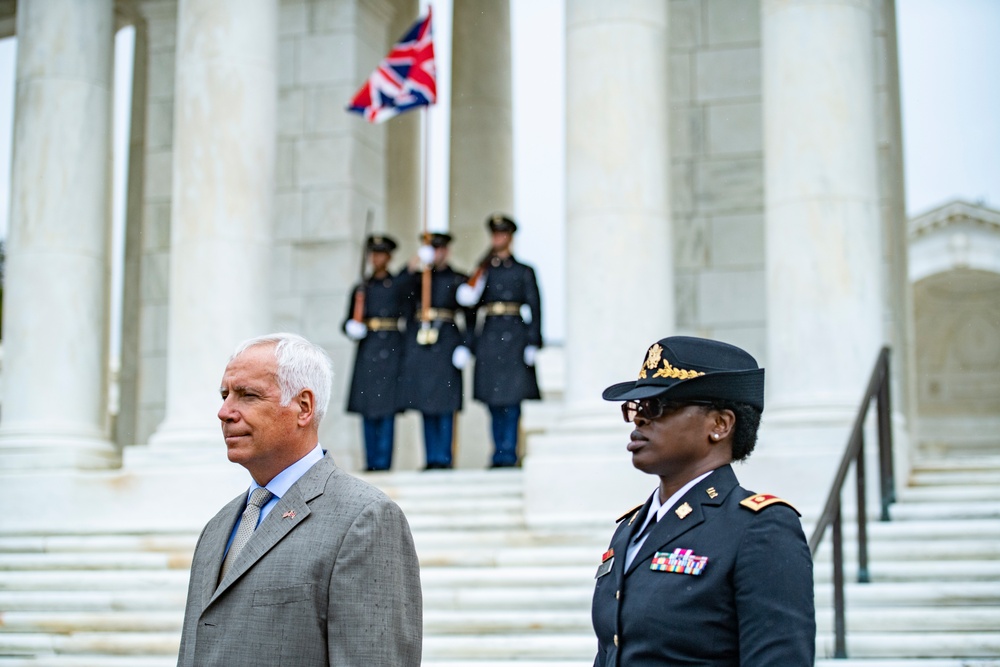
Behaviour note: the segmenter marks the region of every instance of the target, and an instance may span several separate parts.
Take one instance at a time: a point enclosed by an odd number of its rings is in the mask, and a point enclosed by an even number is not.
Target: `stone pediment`
[[[982,205],[956,200],[926,212],[911,219],[908,224],[909,278],[912,284],[929,277],[958,270],[983,271],[1000,275],[1000,212]]]
[[[984,227],[990,231],[1000,233],[1000,212],[978,204],[974,204],[959,200],[955,200],[911,218],[908,224],[908,236],[911,241],[919,237],[950,227],[958,225],[966,225]]]

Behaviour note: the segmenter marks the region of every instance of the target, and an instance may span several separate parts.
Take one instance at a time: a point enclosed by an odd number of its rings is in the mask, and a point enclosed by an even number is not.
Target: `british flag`
[[[436,99],[436,78],[431,23],[431,12],[429,6],[426,17],[419,19],[395,45],[352,99],[346,110],[361,114],[371,123],[377,123],[414,108],[433,104]]]

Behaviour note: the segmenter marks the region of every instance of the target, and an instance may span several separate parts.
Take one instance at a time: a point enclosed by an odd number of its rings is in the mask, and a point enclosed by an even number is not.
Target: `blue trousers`
[[[505,406],[489,406],[492,422],[491,426],[494,443],[494,452],[492,460],[492,467],[509,467],[517,465],[517,447],[518,429],[521,409],[519,404]]]
[[[422,413],[425,448],[425,463],[427,468],[452,468],[452,446],[454,413],[432,414]]]
[[[368,471],[387,470],[391,467],[394,437],[394,415],[383,417],[363,418],[363,432],[365,444],[367,467]]]

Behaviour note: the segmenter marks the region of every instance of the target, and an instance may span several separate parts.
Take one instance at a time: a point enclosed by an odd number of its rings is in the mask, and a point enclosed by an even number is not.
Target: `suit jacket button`
[[[618,636],[616,633],[614,636],[614,643],[617,648],[619,644],[619,642]]]

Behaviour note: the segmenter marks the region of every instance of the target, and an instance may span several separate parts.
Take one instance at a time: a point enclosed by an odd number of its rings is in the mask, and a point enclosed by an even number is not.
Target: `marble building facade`
[[[415,113],[374,128],[343,111],[348,98],[419,11],[412,0],[54,0],[0,5],[0,25],[18,36],[17,104],[4,329],[4,389],[0,457],[8,498],[71,477],[75,490],[54,493],[68,502],[99,478],[110,505],[123,492],[139,506],[141,492],[120,481],[140,476],[152,490],[166,487],[173,473],[233,481],[218,496],[227,499],[241,484],[219,453],[216,387],[227,355],[238,340],[267,331],[294,330],[327,347],[339,372],[322,439],[346,468],[357,469],[361,453],[359,425],[342,411],[353,347],[339,330],[356,274],[366,212],[402,241],[401,257],[413,252],[420,223],[419,123]],[[746,476],[774,493],[807,494],[826,485],[880,346],[893,346],[897,459],[905,468],[914,440],[916,392],[893,0],[630,0],[566,0],[566,199],[567,259],[566,339],[561,347],[559,395],[526,421],[525,476],[529,507],[539,520],[565,511],[571,484],[608,490],[574,509],[584,517],[613,506],[637,480],[616,450],[622,428],[597,397],[640,357],[647,344],[671,332],[719,337],[750,349],[768,369],[768,408],[761,448]],[[485,214],[514,207],[508,1],[453,0],[450,219],[456,266],[469,267],[483,251]],[[114,420],[108,412],[109,137],[113,35],[124,24],[136,27],[119,407]],[[462,466],[484,467],[488,445],[480,406],[469,404],[460,426]],[[403,434],[398,461],[403,468],[421,465],[415,434]]]

